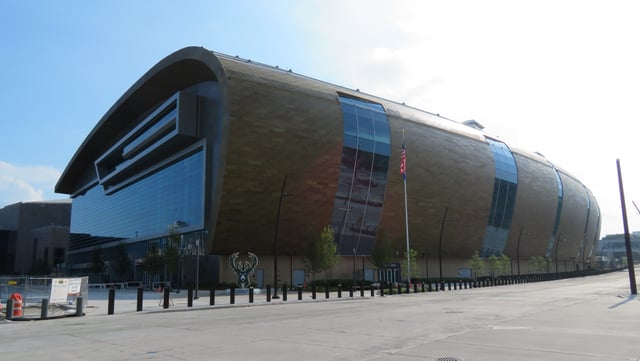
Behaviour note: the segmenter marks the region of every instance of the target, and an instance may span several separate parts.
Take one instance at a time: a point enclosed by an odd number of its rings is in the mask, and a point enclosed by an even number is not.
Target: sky
[[[631,202],[640,203],[640,169],[637,161],[640,88],[640,1],[564,1],[560,0],[484,1],[379,0],[165,1],[74,1],[0,0],[0,207],[18,202],[69,198],[53,191],[56,181],[84,139],[116,100],[153,65],[174,51],[193,45],[295,71],[294,72],[400,102],[459,121],[473,119],[484,125],[487,132],[532,151],[536,151],[577,178],[594,193],[602,214],[602,235],[624,232],[615,159],[620,159],[625,190],[630,231],[640,231],[640,215]]]

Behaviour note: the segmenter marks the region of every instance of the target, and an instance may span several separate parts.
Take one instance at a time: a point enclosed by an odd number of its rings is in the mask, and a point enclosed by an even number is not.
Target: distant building
[[[595,252],[596,261],[599,266],[610,267],[616,267],[626,262],[626,247],[624,234],[615,234],[605,236],[597,242]],[[640,262],[640,232],[633,232],[630,236],[632,254],[635,263]]]
[[[416,252],[420,277],[456,277],[469,274],[471,256],[477,249],[482,257],[505,254],[513,260],[512,271],[531,272],[526,262],[533,256],[545,257],[555,264],[574,263],[585,268],[600,232],[600,211],[593,193],[574,176],[544,157],[485,132],[477,121],[463,123],[375,96],[241,58],[216,53],[200,47],[189,47],[171,54],[147,71],[100,119],[70,161],[57,184],[56,192],[69,194],[73,200],[69,262],[75,268],[89,269],[93,250],[101,246],[106,254],[123,242],[137,266],[133,277],[143,276],[140,266],[150,251],[165,246],[168,225],[179,231],[184,271],[191,274],[196,260],[213,282],[235,280],[227,259],[235,252],[258,254],[255,283],[273,285],[277,239],[278,283],[297,284],[306,282],[304,256],[311,238],[318,236],[325,225],[332,225],[340,262],[331,272],[334,278],[374,279],[377,273],[393,281],[397,273],[376,271],[381,264],[397,268],[405,253],[404,184],[400,173],[401,149],[405,144],[410,244]],[[371,257],[381,240],[391,243],[388,262],[374,264]],[[208,256],[194,258],[193,246],[203,246]]]
[[[57,201],[41,201],[17,203],[0,208],[0,274],[49,274],[55,272],[62,272],[69,243],[69,231],[71,204],[71,200],[61,200]]]

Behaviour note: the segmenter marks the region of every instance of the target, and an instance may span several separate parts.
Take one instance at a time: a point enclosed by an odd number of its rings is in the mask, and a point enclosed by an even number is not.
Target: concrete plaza
[[[175,305],[165,310],[158,306],[160,295],[146,294],[144,312],[135,312],[135,291],[116,293],[115,315],[107,315],[106,294],[91,291],[85,316],[38,321],[7,321],[0,324],[0,360],[33,359],[61,360],[87,358],[94,360],[156,359],[161,360],[491,360],[638,360],[640,356],[640,298],[630,295],[627,271],[602,275],[554,281],[452,291],[385,296],[349,298],[345,292],[339,300],[334,293],[327,302],[321,292],[315,301],[307,293],[300,302],[294,294],[289,294],[289,301],[265,302],[264,295],[256,295],[256,302],[250,305],[245,296],[236,296],[236,305],[229,305],[228,296],[218,296],[214,307],[209,306],[208,294],[202,292],[192,308],[186,308],[186,292],[171,293]]]

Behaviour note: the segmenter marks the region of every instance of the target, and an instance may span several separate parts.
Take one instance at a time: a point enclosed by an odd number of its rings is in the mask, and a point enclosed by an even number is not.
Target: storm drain
[[[454,357],[440,357],[442,358],[438,358],[437,361],[462,361],[461,359]]]

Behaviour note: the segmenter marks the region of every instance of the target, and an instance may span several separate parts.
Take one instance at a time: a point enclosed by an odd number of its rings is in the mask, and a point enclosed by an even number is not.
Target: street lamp
[[[563,234],[560,231],[560,234],[557,239],[556,241],[555,248],[555,267],[556,275],[558,272],[558,247],[561,240],[561,237],[559,237]]]
[[[199,269],[200,249],[200,238],[196,238],[196,253],[197,251],[196,258],[196,273],[195,288],[195,292],[194,299],[198,299],[199,277]]]
[[[428,282],[429,276],[429,271],[428,260],[428,256],[431,255],[427,252],[425,253],[423,253],[423,255],[425,258],[425,269],[426,279]]]
[[[355,247],[352,249],[353,253],[353,286],[351,287],[355,287],[356,285],[356,264],[355,260],[356,254],[356,249]]]
[[[273,299],[279,299],[277,292],[278,289],[277,284],[277,279],[278,269],[277,271],[278,263],[278,235],[280,215],[282,203],[283,198],[285,194],[285,190],[287,179],[287,174],[284,177],[280,195],[278,205],[276,219],[274,238],[274,292]]]
[[[518,276],[520,276],[520,243],[524,228],[524,225],[521,226],[521,227],[517,241],[517,251],[516,249],[517,255],[517,264]]]
[[[442,274],[442,243],[444,227],[445,224],[448,211],[448,207],[446,207],[445,210],[441,225],[439,240],[438,256],[439,260],[439,276],[441,283],[443,279]]]

